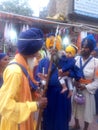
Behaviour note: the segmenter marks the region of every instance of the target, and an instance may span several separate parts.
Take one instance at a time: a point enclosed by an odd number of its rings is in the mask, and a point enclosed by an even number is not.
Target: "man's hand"
[[[37,105],[39,109],[43,109],[47,106],[47,102],[48,102],[46,97],[42,97],[38,100]]]
[[[47,74],[38,73],[38,77],[42,80],[46,80],[47,78]]]
[[[86,89],[85,85],[83,84],[82,83],[79,87],[80,90],[82,90]]]

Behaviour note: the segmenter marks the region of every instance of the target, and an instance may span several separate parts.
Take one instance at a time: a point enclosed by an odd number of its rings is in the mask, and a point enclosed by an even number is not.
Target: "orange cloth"
[[[95,73],[95,76],[98,77],[98,69]]]
[[[82,79],[82,78],[78,81],[82,84],[88,84],[92,82],[92,80],[86,79]]]
[[[60,36],[58,35],[57,37],[51,36],[46,39],[46,45],[47,49],[48,49],[54,46],[55,41],[56,43],[56,48],[57,50],[61,50],[62,48],[62,40]]]
[[[23,72],[22,89],[21,87],[20,97],[20,101],[23,102],[28,101],[26,100],[31,101],[32,101],[32,96],[30,88],[27,80]],[[21,130],[34,130],[34,125],[33,127],[34,122],[33,118],[33,114],[31,114],[31,116],[27,119],[29,120],[25,121],[19,125],[20,129]],[[36,83],[36,82],[33,77],[32,72],[32,70],[31,72],[28,66],[23,57],[19,54],[18,53],[15,57],[16,61],[24,66],[27,70],[30,75],[31,78],[34,83]]]

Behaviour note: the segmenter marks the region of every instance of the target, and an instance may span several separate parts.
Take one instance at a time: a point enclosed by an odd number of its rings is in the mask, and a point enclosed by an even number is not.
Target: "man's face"
[[[81,50],[81,55],[86,58],[87,57],[89,57],[91,52],[90,53],[90,49],[87,47],[82,47]]]
[[[66,52],[66,57],[68,58],[72,58],[73,56],[71,52]]]

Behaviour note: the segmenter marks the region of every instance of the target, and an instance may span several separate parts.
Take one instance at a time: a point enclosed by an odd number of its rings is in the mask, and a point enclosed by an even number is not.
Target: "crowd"
[[[97,109],[98,111],[98,104],[97,100],[98,94],[98,61],[97,57],[98,50],[96,46],[96,40],[92,34],[87,35],[84,39],[82,39],[80,52],[78,55],[78,49],[75,44],[71,44],[65,47],[67,48],[62,48],[62,40],[59,35],[55,36],[55,34],[49,34],[45,40],[44,36],[43,31],[37,28],[32,28],[20,33],[19,38],[17,42],[17,52],[12,60],[9,61],[8,55],[4,53],[0,53],[0,130],[77,130],[81,129],[80,121],[81,117],[84,122],[83,130],[88,130],[89,124],[93,121],[95,114],[98,114]],[[71,120],[72,115],[74,116],[75,124],[69,128],[69,124]],[[41,111],[41,120],[39,117]],[[40,127],[37,125],[40,124]]]

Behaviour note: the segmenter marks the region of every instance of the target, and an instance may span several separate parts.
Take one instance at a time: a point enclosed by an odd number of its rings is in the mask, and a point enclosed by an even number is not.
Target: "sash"
[[[88,59],[84,64],[83,66],[82,63],[82,58],[80,56],[80,68],[82,71],[83,77],[85,78],[83,71],[84,68],[93,57],[89,57]]]
[[[32,88],[30,89],[36,90],[37,88],[37,87],[32,81],[26,69],[24,69],[26,68],[22,66],[24,65],[22,65],[17,62],[14,62],[10,63],[7,65],[16,64],[19,66],[20,66],[20,67],[27,78],[28,78],[30,87]]]
[[[85,77],[83,71],[83,70],[88,63],[93,57],[89,57],[88,59],[84,64],[83,66],[82,63],[82,58],[80,56],[80,69],[82,70],[83,78],[82,78],[78,81],[83,84],[88,84],[92,82],[94,80],[89,79],[85,79]]]
[[[94,80],[86,79],[82,79],[82,78],[78,81],[82,84],[88,84],[92,82]]]

